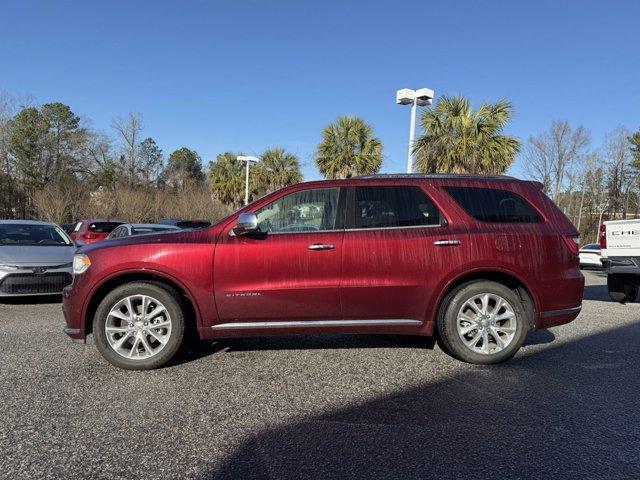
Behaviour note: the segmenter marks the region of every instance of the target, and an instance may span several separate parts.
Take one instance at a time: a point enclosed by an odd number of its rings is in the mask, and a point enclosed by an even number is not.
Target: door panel
[[[222,232],[214,258],[215,281],[214,286],[218,312],[222,321],[245,321],[341,319],[341,311],[339,290],[341,275],[344,208],[340,208],[340,192],[338,188],[301,190],[281,197],[256,212],[261,233],[252,235],[234,236],[230,235],[231,226]]]
[[[461,261],[457,259],[466,251],[464,243],[469,239],[465,228],[444,226],[374,230],[346,231],[344,241],[343,280],[341,286],[341,297],[344,317],[348,319],[390,318],[423,320],[428,305],[437,299],[437,287],[447,272]],[[433,245],[442,240],[460,241],[460,245]]]
[[[464,260],[468,239],[467,229],[459,222],[452,222],[444,217],[425,191],[416,186],[372,187],[349,188],[348,199],[349,208],[343,247],[343,277],[340,290],[343,313],[346,319],[369,319],[374,318],[423,320],[429,304],[436,301],[439,286],[449,271]]]
[[[262,238],[240,237],[226,237],[217,247],[214,261],[216,301],[220,318],[225,321],[236,320],[278,320],[333,319],[341,318],[339,295],[339,285],[341,273],[341,254],[344,232],[281,234],[268,234]],[[334,245],[332,250],[313,250],[308,247],[315,244]]]

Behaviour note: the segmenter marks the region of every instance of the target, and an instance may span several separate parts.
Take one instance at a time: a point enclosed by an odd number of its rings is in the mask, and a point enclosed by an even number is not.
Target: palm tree
[[[337,122],[324,127],[322,134],[322,140],[318,146],[315,160],[320,173],[329,179],[348,178],[358,175],[374,174],[379,171],[383,157],[382,152],[383,148],[381,140],[374,137],[372,128],[362,119],[358,117],[345,116],[338,118]]]
[[[463,173],[500,174],[508,169],[520,149],[521,143],[516,137],[501,134],[512,115],[513,109],[511,103],[506,100],[482,104],[478,110],[472,111],[470,100],[460,96],[447,97],[443,96],[434,107],[428,109],[423,113],[421,121],[424,133],[415,143],[414,150],[416,157],[416,170],[425,173]]]
[[[241,154],[226,152],[217,156],[215,161],[211,161],[209,167],[209,172],[210,182],[214,197],[226,204],[232,204],[236,206],[242,205],[245,188],[244,184],[245,180],[243,165],[236,157]]]
[[[301,182],[303,178],[300,168],[300,164],[298,159],[294,154],[286,152],[283,148],[276,147],[266,150],[261,156],[261,162],[258,164],[256,173],[258,188],[266,193],[271,192],[283,187]]]

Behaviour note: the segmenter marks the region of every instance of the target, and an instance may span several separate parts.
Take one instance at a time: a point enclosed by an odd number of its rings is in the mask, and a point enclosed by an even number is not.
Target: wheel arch
[[[195,301],[186,288],[179,282],[173,278],[159,272],[144,270],[146,271],[129,271],[123,272],[110,276],[101,283],[93,290],[87,305],[83,319],[86,334],[92,333],[94,315],[98,306],[104,297],[112,290],[123,284],[139,281],[147,282],[157,284],[173,290],[179,294],[179,301],[184,309],[186,324],[187,329],[197,330],[199,324],[200,316]]]
[[[521,300],[525,309],[530,330],[535,328],[537,307],[537,301],[530,288],[523,279],[511,272],[501,270],[489,269],[479,269],[471,272],[467,272],[460,275],[449,282],[438,300],[437,307],[434,312],[436,318],[440,313],[445,301],[452,292],[471,282],[483,280],[493,281],[502,284],[515,291]]]

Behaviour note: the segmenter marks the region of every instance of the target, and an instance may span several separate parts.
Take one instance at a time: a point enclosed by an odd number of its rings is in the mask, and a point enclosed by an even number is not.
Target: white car
[[[579,259],[581,268],[602,268],[603,266],[601,260],[601,250],[599,244],[594,243],[592,244],[587,244],[583,246],[579,249]]]
[[[160,233],[180,230],[180,227],[162,224],[121,224],[111,232],[107,238],[110,239],[119,238],[137,235],[144,235],[156,233]]]
[[[58,295],[62,293],[63,288],[72,282],[72,266],[73,258],[77,248],[64,231],[56,224],[47,222],[16,220],[0,220],[0,297],[6,297],[36,295]]]

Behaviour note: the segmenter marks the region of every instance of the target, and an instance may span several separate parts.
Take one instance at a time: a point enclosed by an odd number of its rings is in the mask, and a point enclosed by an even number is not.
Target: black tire
[[[529,325],[523,303],[517,292],[500,283],[484,280],[479,280],[465,284],[449,293],[445,298],[440,309],[437,322],[439,337],[445,347],[445,351],[460,360],[470,363],[483,365],[501,363],[513,357],[522,345],[529,329]],[[474,297],[486,293],[493,294],[501,297],[511,305],[515,314],[516,329],[513,339],[504,349],[498,352],[485,354],[476,352],[467,347],[458,334],[457,325],[457,316],[466,301]]]
[[[185,317],[177,292],[163,285],[153,282],[131,282],[118,287],[105,296],[99,305],[94,316],[93,329],[96,347],[103,357],[112,364],[120,368],[132,370],[146,370],[158,368],[165,365],[172,359],[182,346],[185,333]],[[169,339],[161,350],[153,356],[143,359],[129,359],[119,354],[110,346],[106,336],[105,327],[108,315],[114,305],[121,300],[132,295],[146,295],[156,299],[164,305],[169,315],[171,323],[171,333]]]
[[[619,303],[634,302],[638,295],[638,285],[631,279],[627,276],[623,274],[609,274],[607,277],[607,286],[609,295],[612,300]]]

